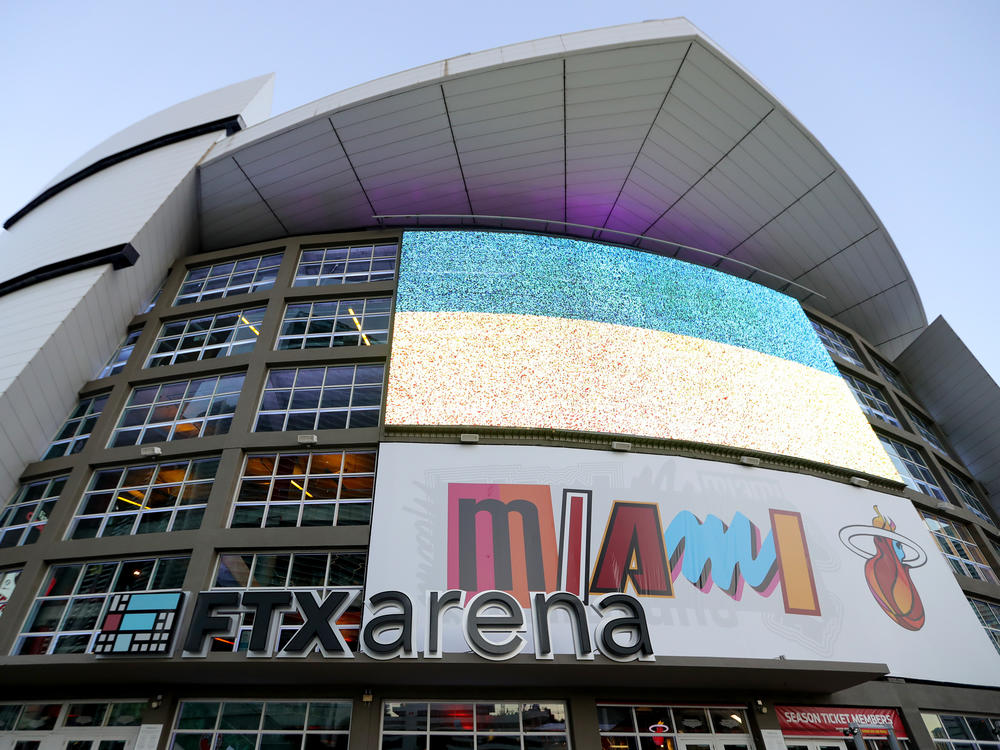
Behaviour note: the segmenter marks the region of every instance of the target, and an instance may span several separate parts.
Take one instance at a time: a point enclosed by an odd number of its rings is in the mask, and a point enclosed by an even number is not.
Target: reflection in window
[[[248,456],[230,524],[232,528],[255,527],[365,525],[370,523],[375,471],[376,451],[369,450],[295,454],[253,454]]]
[[[134,388],[108,446],[113,447],[177,440],[228,433],[245,376],[240,373],[189,380],[183,380]]]
[[[860,367],[865,367],[857,351],[849,339],[844,335],[815,320],[809,319],[814,329],[830,354],[852,363]]]
[[[960,475],[946,468],[945,470],[955,490],[956,490],[965,506],[971,511],[984,520],[992,524],[994,522],[984,505],[972,488],[971,483]]]
[[[931,422],[923,417],[918,413],[911,409],[907,408],[907,414],[917,433],[921,435],[929,444],[943,454],[947,455],[947,451],[941,442]]]
[[[338,300],[287,305],[276,348],[280,350],[348,346],[368,346],[388,343],[390,297],[364,299]]]
[[[165,323],[159,333],[146,364],[147,368],[169,365],[185,362],[224,357],[251,351],[256,343],[265,311],[264,307],[255,308]]]
[[[108,399],[108,393],[102,395],[81,399],[75,409],[69,416],[42,458],[47,459],[76,454],[84,447]]]
[[[927,713],[921,713],[924,723],[928,731],[935,741],[935,746],[941,750],[995,750],[1000,739],[1000,715],[983,716]],[[957,744],[950,744],[955,740],[961,741]]]
[[[915,490],[934,497],[940,500],[947,500],[919,450],[906,444],[884,435],[878,434],[879,439],[906,485]]]
[[[0,617],[2,615],[7,603],[15,590],[18,579],[21,573],[21,569],[8,569],[6,570],[0,570]],[[1,732],[3,727],[0,727]]]
[[[68,475],[60,476],[24,483],[19,488],[17,492],[0,514],[0,548],[19,546],[34,543],[44,527],[65,485]]]
[[[972,606],[980,622],[983,626],[998,652],[1000,654],[1000,604],[966,596]]]
[[[274,285],[283,254],[278,253],[193,268],[189,270],[174,302],[175,306],[209,300],[218,299],[270,289]]]
[[[346,589],[355,593],[353,602],[337,622],[340,633],[351,650],[357,651],[362,605],[362,587],[364,583],[366,556],[365,552],[286,552],[271,553],[220,554],[213,589],[237,590],[313,590],[322,600],[330,591]],[[217,652],[246,651],[253,623],[253,613],[245,613],[241,617],[237,636],[233,639],[222,637],[213,638],[211,650]],[[280,615],[275,651],[281,650],[302,624],[304,620],[294,611],[287,611]]]
[[[127,333],[124,341],[112,356],[108,362],[98,375],[98,378],[110,377],[117,374],[123,370],[129,358],[142,331],[141,328]]]
[[[20,654],[89,653],[94,636],[100,631],[101,617],[112,593],[144,591],[180,591],[190,557],[163,557],[77,563],[52,566],[42,586],[12,653]]]
[[[294,369],[275,369],[269,371],[254,430],[256,432],[281,431],[304,431],[378,426],[382,395],[384,365],[350,365]]]
[[[466,750],[550,750],[569,750],[565,705],[560,702],[509,701],[505,702],[386,702],[382,706],[381,750],[403,750],[407,748],[462,748]]]
[[[675,750],[678,746],[678,735],[688,735],[684,745],[691,749],[690,735],[727,735],[721,739],[725,748],[733,750],[749,750],[753,747],[745,709],[738,707],[712,707],[645,705],[632,706],[616,704],[597,705],[599,727],[603,750]],[[713,744],[706,738],[706,747],[721,746]]]
[[[874,357],[877,368],[884,378],[888,382],[899,391],[908,395],[910,394],[899,376],[894,370],[884,363],[878,357]]]
[[[218,465],[218,458],[204,459],[103,469],[95,472],[70,528],[69,538],[74,539],[174,531],[199,528]]]
[[[953,569],[955,573],[979,580],[999,584],[1000,580],[987,562],[967,527],[960,523],[922,512],[924,520],[940,550]]]
[[[223,750],[253,750],[258,747],[262,750],[347,750],[352,706],[351,701],[183,701],[180,706],[171,744],[172,750],[204,750],[209,747]]]
[[[841,372],[842,377],[848,385],[856,401],[864,412],[892,425],[901,426],[881,389],[874,385],[853,376],[845,372]]]
[[[297,287],[390,280],[395,276],[397,244],[368,245],[304,250],[300,259],[293,285]]]

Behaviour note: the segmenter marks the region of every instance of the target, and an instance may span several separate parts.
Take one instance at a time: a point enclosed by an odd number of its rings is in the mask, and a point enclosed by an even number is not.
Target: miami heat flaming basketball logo
[[[872,594],[885,613],[894,621],[904,628],[913,631],[921,629],[925,622],[924,609],[919,595],[911,579],[910,570],[926,563],[926,554],[915,542],[895,532],[895,522],[881,515],[877,506],[873,506],[876,513],[871,526],[855,525],[842,528],[839,533],[842,543],[856,554],[867,559],[865,566],[865,577]],[[872,546],[857,544],[857,539],[867,539]]]

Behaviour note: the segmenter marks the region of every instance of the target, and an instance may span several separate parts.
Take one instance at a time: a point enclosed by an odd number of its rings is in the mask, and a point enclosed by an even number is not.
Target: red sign
[[[907,735],[900,716],[895,709],[885,708],[862,708],[827,706],[785,706],[777,705],[775,709],[783,734],[787,736],[816,737],[843,737],[843,731],[851,723],[862,725],[891,725],[897,738],[906,739]],[[862,729],[864,736],[886,736],[886,730],[870,729]]]

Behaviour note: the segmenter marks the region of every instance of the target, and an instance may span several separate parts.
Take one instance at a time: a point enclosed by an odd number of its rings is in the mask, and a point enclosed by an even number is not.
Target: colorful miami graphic
[[[924,565],[928,557],[923,549],[910,539],[895,532],[895,523],[882,515],[877,506],[873,506],[876,513],[871,526],[857,525],[847,526],[840,529],[839,536],[843,544],[854,553],[866,559],[865,575],[870,591],[885,613],[900,626],[911,631],[921,630],[925,622],[925,613],[919,594],[911,579],[910,570]],[[871,547],[857,540],[870,540]]]

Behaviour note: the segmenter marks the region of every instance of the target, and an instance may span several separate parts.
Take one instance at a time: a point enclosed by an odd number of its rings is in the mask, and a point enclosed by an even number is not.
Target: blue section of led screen
[[[796,300],[771,289],[714,270],[641,251],[564,238],[497,232],[407,231],[403,237],[397,301],[398,312],[470,312],[531,315],[594,321],[661,331],[715,341],[786,359],[835,375],[838,371]]]

